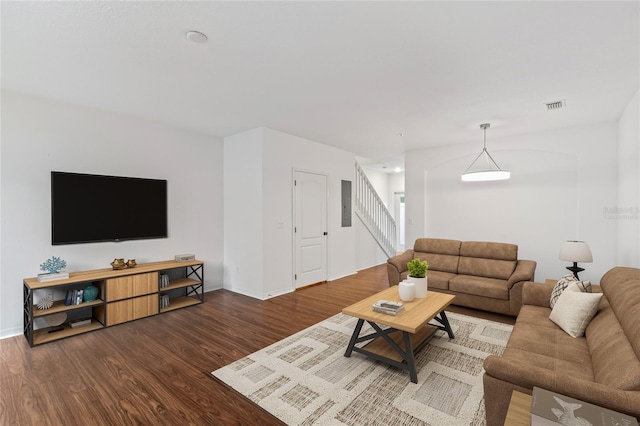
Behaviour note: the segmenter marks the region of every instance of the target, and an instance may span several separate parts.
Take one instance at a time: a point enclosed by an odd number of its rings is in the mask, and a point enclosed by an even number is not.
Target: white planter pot
[[[415,284],[415,298],[426,298],[427,296],[427,291],[428,277],[420,278],[419,278],[408,276],[408,280],[409,280]]]
[[[398,291],[400,299],[405,302],[410,302],[414,300],[415,296],[415,285],[413,282],[405,280],[398,284]]]

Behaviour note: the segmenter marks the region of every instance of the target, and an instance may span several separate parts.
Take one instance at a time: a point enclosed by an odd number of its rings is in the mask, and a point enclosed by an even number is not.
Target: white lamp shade
[[[587,243],[583,241],[566,241],[561,248],[559,256],[560,260],[582,263],[589,263],[593,261],[592,253]]]
[[[510,179],[510,172],[502,170],[485,170],[487,171],[467,172],[461,175],[461,181],[488,181],[503,180]]]

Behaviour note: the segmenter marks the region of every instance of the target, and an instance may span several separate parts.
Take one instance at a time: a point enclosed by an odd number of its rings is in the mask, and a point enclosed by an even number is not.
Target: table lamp
[[[561,248],[559,258],[562,260],[573,262],[573,265],[566,268],[571,271],[576,279],[579,279],[577,274],[585,269],[577,266],[577,262],[584,262],[589,263],[593,261],[592,254],[589,247],[585,241],[566,241]]]

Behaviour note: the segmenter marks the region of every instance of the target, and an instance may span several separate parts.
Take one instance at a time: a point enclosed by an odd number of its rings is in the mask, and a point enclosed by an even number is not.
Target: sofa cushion
[[[456,240],[425,238],[418,238],[414,244],[414,257],[427,261],[429,270],[434,271],[439,271],[453,273],[457,273],[458,269],[459,254],[461,242]]]
[[[461,256],[459,260],[458,273],[468,275],[505,280],[509,279],[516,266],[517,261],[511,261],[488,259],[465,257]]]
[[[427,262],[428,264],[428,269],[427,274],[432,271],[438,271],[455,274],[458,270],[458,266],[459,256],[455,256],[443,254],[432,253],[414,252],[414,257]]]
[[[589,363],[583,363],[560,359],[550,355],[539,354],[525,350],[514,348],[506,348],[502,356],[510,360],[518,361],[528,366],[544,369],[559,375],[569,374],[573,378],[590,381],[593,381],[593,373]],[[567,339],[573,339],[561,331],[560,331]]]
[[[631,343],[637,357],[640,359],[640,328],[637,321],[640,317],[640,274],[638,268],[624,267],[615,267],[608,271],[602,278],[600,284],[604,293],[609,301],[622,328],[628,339]]]
[[[428,271],[427,275],[428,281],[428,288],[432,289],[436,289],[445,290],[449,289],[449,281],[456,275],[448,272],[434,271]]]
[[[460,254],[461,241],[455,240],[431,238],[417,238],[414,244],[414,252],[424,252],[442,254],[457,256]]]
[[[640,343],[640,329],[637,325],[640,314],[640,275],[637,268],[616,267],[610,270],[602,277],[600,285],[605,295],[600,304],[598,312],[587,328],[585,333],[592,359],[595,379],[598,383],[619,389],[633,391],[640,391],[640,361],[638,355],[638,347]]]
[[[553,371],[563,371],[570,372],[574,377],[578,377],[593,381],[594,374],[591,365],[591,357],[586,339],[582,338],[575,339],[569,336],[549,319],[550,309],[538,306],[524,305],[518,316],[503,356],[524,360],[528,364]]]
[[[575,338],[583,336],[585,330],[597,311],[602,293],[588,293],[582,292],[582,288],[576,282],[572,282],[562,293],[556,302],[550,314],[549,319],[555,323],[568,334]]]
[[[517,263],[517,245],[504,243],[484,242],[466,241],[461,243],[460,252],[460,258],[458,268],[458,273],[461,274],[501,279],[505,280],[509,279],[516,267]]]
[[[449,282],[449,290],[461,293],[483,296],[485,297],[504,300],[509,300],[509,292],[507,280],[504,280],[468,275],[455,275]]]
[[[515,261],[517,260],[518,246],[514,244],[505,243],[489,242],[467,241],[461,243],[460,250],[460,256],[490,259]]]

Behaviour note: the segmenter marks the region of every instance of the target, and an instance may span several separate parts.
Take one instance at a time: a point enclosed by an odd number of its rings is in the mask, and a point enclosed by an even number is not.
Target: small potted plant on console
[[[409,273],[408,280],[413,282],[415,285],[415,298],[427,298],[427,276],[428,263],[418,258],[414,258],[407,263]]]

